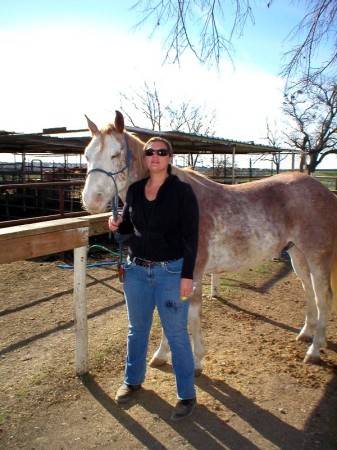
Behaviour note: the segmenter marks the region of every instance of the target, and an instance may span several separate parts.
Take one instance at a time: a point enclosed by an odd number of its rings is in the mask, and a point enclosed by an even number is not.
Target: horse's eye
[[[121,151],[118,151],[116,154],[112,155],[111,154],[111,159],[113,159],[117,157],[121,154]]]

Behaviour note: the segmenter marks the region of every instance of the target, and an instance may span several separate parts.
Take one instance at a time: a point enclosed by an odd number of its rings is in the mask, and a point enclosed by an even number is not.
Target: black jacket
[[[130,256],[141,258],[152,261],[165,261],[180,258],[184,258],[181,278],[193,279],[193,272],[197,253],[198,241],[199,213],[197,200],[190,185],[183,182],[175,175],[169,175],[159,190],[148,215],[144,209],[145,195],[145,185],[148,178],[141,180],[130,185],[127,194],[123,212],[123,221],[119,227],[119,233],[124,234],[133,234],[128,241]]]

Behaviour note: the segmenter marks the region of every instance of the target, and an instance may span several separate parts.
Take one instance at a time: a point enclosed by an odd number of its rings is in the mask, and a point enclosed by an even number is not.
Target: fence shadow
[[[237,416],[246,423],[249,428],[253,430],[252,437],[248,438],[239,433],[231,424],[230,420],[223,420],[213,411],[200,403],[191,417],[180,423],[173,423],[169,418],[173,407],[164,399],[151,390],[142,390],[137,393],[136,397],[124,406],[120,406],[112,399],[92,376],[89,374],[81,378],[83,384],[97,402],[115,419],[124,427],[146,448],[155,450],[167,448],[153,434],[147,430],[147,421],[142,422],[140,416],[136,421],[128,411],[136,402],[152,416],[158,416],[162,422],[181,436],[194,448],[206,448],[210,450],[218,450],[226,448],[233,450],[256,450],[261,448],[261,441],[267,441],[271,447],[286,450],[292,449],[301,450],[307,450],[315,448],[322,448],[315,445],[319,440],[324,438],[324,450],[330,450],[335,449],[335,428],[330,428],[337,414],[332,418],[323,423],[318,420],[309,419],[305,430],[299,430],[258,405],[238,391],[222,381],[203,375],[196,380],[197,387],[219,402],[230,412]],[[324,399],[319,409],[324,413]],[[259,444],[255,443],[257,434],[259,437]],[[318,417],[316,410],[313,416]]]

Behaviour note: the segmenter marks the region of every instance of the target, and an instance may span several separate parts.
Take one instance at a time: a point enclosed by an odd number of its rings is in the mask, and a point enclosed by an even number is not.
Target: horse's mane
[[[104,135],[109,134],[113,132],[117,132],[117,130],[114,124],[112,123],[108,123],[107,125],[103,127],[100,131],[102,135]]]
[[[100,129],[100,141],[99,150],[102,150],[104,146],[105,138],[108,134],[117,133],[117,130],[114,124],[110,123]]]
[[[148,170],[145,164],[143,156],[143,152],[144,142],[142,141],[137,137],[126,131],[123,132],[127,135],[128,143],[132,152],[133,156],[133,160],[135,161],[137,174],[140,174],[141,178],[148,176]]]

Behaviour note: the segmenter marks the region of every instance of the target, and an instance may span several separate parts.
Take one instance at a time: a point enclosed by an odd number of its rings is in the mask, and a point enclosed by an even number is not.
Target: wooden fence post
[[[212,273],[211,276],[211,297],[215,297],[219,296],[220,290],[220,274],[216,273]]]
[[[87,254],[87,246],[74,248],[74,314],[75,336],[75,357],[76,371],[77,375],[82,375],[88,372],[88,334],[87,315],[86,292],[86,276]]]

